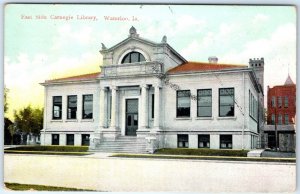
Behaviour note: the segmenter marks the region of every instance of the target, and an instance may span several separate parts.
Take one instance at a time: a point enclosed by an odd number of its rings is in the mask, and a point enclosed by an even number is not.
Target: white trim
[[[66,119],[65,122],[78,122],[78,120],[76,119]]]
[[[199,120],[214,120],[214,117],[197,117],[194,119]]]
[[[236,120],[237,119],[236,115],[235,117],[217,117],[217,120]]]
[[[94,122],[94,119],[81,119],[80,122]]]
[[[192,120],[192,118],[190,117],[178,117],[174,118],[174,120]]]
[[[53,119],[49,122],[63,122],[63,120],[61,119],[55,120]]]

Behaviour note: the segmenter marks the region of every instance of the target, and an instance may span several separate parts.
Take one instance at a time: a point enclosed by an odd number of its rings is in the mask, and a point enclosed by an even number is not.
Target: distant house
[[[264,132],[267,136],[268,147],[273,149],[276,145],[275,130],[275,126],[278,132],[277,140],[280,150],[285,151],[295,151],[295,130],[296,108],[296,85],[292,80],[288,74],[288,76],[284,84],[285,85],[279,85],[272,88],[268,87],[267,95],[268,103],[268,107],[267,114],[268,112],[267,121],[267,125],[264,129]]]
[[[41,145],[90,145],[90,150],[98,151],[127,152],[152,152],[158,148],[202,148],[225,149],[253,149],[257,147],[263,124],[263,85],[264,59],[250,59],[249,65],[219,64],[217,57],[210,57],[208,62],[189,62],[167,43],[167,39],[165,35],[159,43],[141,38],[133,26],[129,31],[128,38],[109,48],[102,44],[103,65],[100,67],[102,72],[51,80],[47,80],[42,84],[45,88],[44,128],[41,132]]]

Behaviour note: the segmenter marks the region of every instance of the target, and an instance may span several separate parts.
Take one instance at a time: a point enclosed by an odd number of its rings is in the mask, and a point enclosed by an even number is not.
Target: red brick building
[[[267,108],[267,114],[268,112],[267,120],[267,124],[272,125],[276,124],[279,125],[284,125],[295,124],[296,106],[296,84],[294,84],[289,75],[284,85],[276,86],[272,87],[271,89],[268,85],[267,97],[268,95]]]
[[[270,148],[274,148],[276,145],[276,136],[275,132],[277,129],[277,140],[278,144],[277,145],[280,151],[295,151],[295,129],[296,107],[296,84],[294,84],[289,75],[288,76],[284,84],[285,85],[275,86],[271,88],[268,85],[267,98],[268,98],[267,103],[267,125],[264,126],[264,132],[267,136],[266,135],[267,141],[267,146]]]

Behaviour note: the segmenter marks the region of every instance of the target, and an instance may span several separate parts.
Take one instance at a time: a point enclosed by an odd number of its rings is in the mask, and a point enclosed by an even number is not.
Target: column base
[[[140,138],[144,138],[148,135],[150,131],[149,132],[149,128],[139,128],[136,133],[137,133],[137,137]]]
[[[102,134],[102,136],[105,140],[106,139],[114,140],[121,135],[121,131],[119,130],[117,130],[119,129],[115,127],[112,127],[108,128],[104,128],[101,130]]]
[[[159,148],[159,141],[158,132],[150,132],[145,138],[147,143],[146,150],[147,152],[152,154],[153,152],[154,154],[155,150]]]
[[[100,143],[102,138],[102,136],[101,131],[97,130],[92,134],[91,133],[90,139],[90,143],[89,150],[95,150]]]
[[[150,129],[150,133],[157,133],[162,129],[159,127],[154,127]]]

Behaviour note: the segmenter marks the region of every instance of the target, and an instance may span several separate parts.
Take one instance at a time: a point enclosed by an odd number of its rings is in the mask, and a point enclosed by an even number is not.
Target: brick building
[[[285,85],[275,86],[271,88],[268,86],[267,96],[268,94],[268,100],[267,113],[268,111],[267,123],[273,125],[276,123],[278,125],[282,125],[295,124],[296,106],[296,84],[294,84],[289,75],[284,84]]]
[[[272,148],[276,146],[275,135],[275,125],[278,132],[278,142],[279,142],[278,146],[283,150],[295,150],[293,149],[284,147],[288,145],[293,147],[295,141],[294,137],[295,131],[296,105],[296,84],[292,80],[288,74],[288,76],[284,84],[284,85],[275,86],[271,88],[268,85],[267,97],[268,101],[267,102],[267,124],[264,129],[264,131],[267,135],[268,147]],[[286,144],[284,146],[280,144]]]

